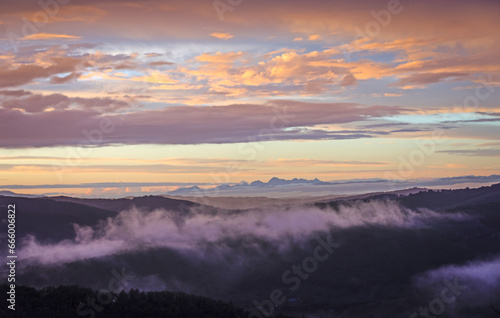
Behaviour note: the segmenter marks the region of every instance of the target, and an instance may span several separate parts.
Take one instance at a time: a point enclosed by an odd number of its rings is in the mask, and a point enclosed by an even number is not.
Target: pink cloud
[[[305,103],[280,100],[269,102],[265,105],[241,104],[225,106],[173,106],[158,110],[147,110],[119,115],[105,115],[96,111],[84,110],[58,110],[29,114],[14,110],[0,109],[0,135],[5,136],[1,141],[0,147],[39,147],[44,146],[89,144],[89,139],[82,131],[90,132],[98,142],[94,146],[114,144],[185,144],[246,142],[250,141],[312,139],[342,139],[370,137],[373,132],[360,130],[342,130],[332,131],[314,128],[315,125],[330,124],[339,124],[365,120],[369,118],[401,113],[406,109],[394,106],[366,106],[350,103]],[[89,109],[106,102],[113,103],[113,100],[101,99],[73,99]],[[104,118],[113,123],[113,130],[103,134],[98,131],[100,123]],[[51,98],[61,98],[59,95]]]

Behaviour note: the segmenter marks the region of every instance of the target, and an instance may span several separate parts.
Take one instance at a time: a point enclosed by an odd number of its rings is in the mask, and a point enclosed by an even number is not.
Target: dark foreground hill
[[[347,204],[361,200],[366,202],[376,200],[394,200],[400,203],[406,207],[414,209],[419,208],[426,208],[438,211],[443,211],[456,210],[467,207],[472,207],[482,205],[491,204],[495,205],[500,203],[500,183],[495,185],[482,187],[473,189],[465,188],[467,189],[445,190],[432,190],[424,189],[416,193],[410,193],[407,195],[402,195],[391,193],[385,193],[368,196],[364,196],[360,199],[340,198],[324,202],[317,203],[314,205],[323,208],[328,207],[335,208],[343,204]]]
[[[17,213],[16,218],[18,236],[34,235],[41,241],[60,241],[66,239],[73,239],[75,235],[74,224],[82,226],[92,226],[105,219],[116,217],[119,212],[133,208],[137,208],[148,213],[156,209],[167,209],[182,215],[188,213],[190,208],[200,205],[189,201],[172,199],[155,196],[150,196],[116,199],[85,199],[66,197],[49,197],[33,198],[0,196],[0,209],[5,211],[8,204],[16,204]]]
[[[16,204],[16,215],[17,231],[18,237],[24,237],[29,234],[34,235],[41,241],[58,241],[74,238],[74,229],[73,224],[85,225],[89,226],[94,225],[100,220],[117,216],[116,212],[95,207],[69,202],[60,202],[47,198],[30,198],[10,197],[0,196],[0,208],[3,212],[7,210],[7,205]]]
[[[116,212],[118,212],[135,207],[151,211],[152,210],[161,208],[164,209],[169,209],[177,211],[200,205],[191,201],[167,198],[160,196],[152,196],[134,197],[115,199],[90,199],[74,198],[62,196],[55,197],[45,198],[46,199],[63,202],[70,202]]]
[[[71,286],[47,287],[39,290],[24,286],[18,286],[16,293],[17,303],[14,311],[4,306],[0,306],[0,317],[39,318],[103,317],[112,318],[161,318],[165,317],[188,318],[229,318],[248,317],[250,313],[229,303],[214,300],[204,297],[190,295],[180,292],[142,292],[133,289],[128,292],[101,294],[97,291],[87,288]],[[1,295],[6,295],[10,288],[5,284],[0,286]],[[278,318],[287,318],[287,316],[279,314]]]

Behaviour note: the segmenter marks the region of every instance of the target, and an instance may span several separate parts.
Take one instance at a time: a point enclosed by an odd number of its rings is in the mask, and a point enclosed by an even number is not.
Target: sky
[[[334,180],[382,178],[398,180],[500,174],[500,54],[499,1],[396,1],[325,1],[201,0],[179,1],[43,0],[39,1],[3,1],[0,5],[0,189],[16,189],[15,185],[27,187],[22,193],[46,193],[39,185],[59,185],[76,193],[169,191],[186,185],[268,180],[272,177]],[[102,183],[134,183],[138,187],[106,188]]]

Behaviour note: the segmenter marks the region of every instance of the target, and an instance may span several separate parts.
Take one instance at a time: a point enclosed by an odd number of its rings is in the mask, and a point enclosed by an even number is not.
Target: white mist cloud
[[[424,289],[430,288],[436,293],[441,290],[444,286],[442,282],[446,279],[451,281],[455,278],[463,285],[467,287],[458,298],[460,302],[456,305],[480,306],[489,304],[492,298],[498,302],[498,296],[500,292],[500,255],[495,258],[485,260],[469,262],[467,264],[459,265],[455,264],[441,267],[437,269],[429,271],[423,274],[416,279],[416,284],[419,288]]]
[[[414,211],[403,207],[392,201],[376,201],[364,202],[360,201],[349,205],[341,205],[337,210],[327,209],[323,210],[316,207],[269,208],[230,213],[226,210],[221,210],[216,213],[208,214],[195,211],[190,216],[180,220],[178,213],[165,210],[157,210],[148,213],[134,208],[122,212],[113,219],[109,218],[94,227],[74,225],[76,239],[62,241],[55,244],[41,244],[32,236],[27,238],[19,252],[20,259],[29,264],[35,263],[44,265],[69,263],[75,261],[113,255],[133,251],[142,251],[154,248],[166,247],[182,252],[195,252],[202,255],[207,245],[213,246],[210,253],[221,258],[234,250],[224,242],[228,239],[250,238],[266,240],[275,244],[278,250],[286,250],[290,244],[300,242],[317,232],[327,231],[333,228],[347,228],[357,226],[375,225],[395,227],[422,227],[437,219],[450,218],[465,218],[461,215],[439,214],[429,210]]]

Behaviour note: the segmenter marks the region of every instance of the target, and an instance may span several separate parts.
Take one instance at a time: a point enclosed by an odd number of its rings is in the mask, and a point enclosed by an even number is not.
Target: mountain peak
[[[284,179],[281,179],[277,177],[273,177],[266,183],[269,185],[279,185],[288,184],[289,181]]]
[[[265,183],[259,180],[257,180],[252,182],[251,181],[250,186],[260,186],[265,185]]]

